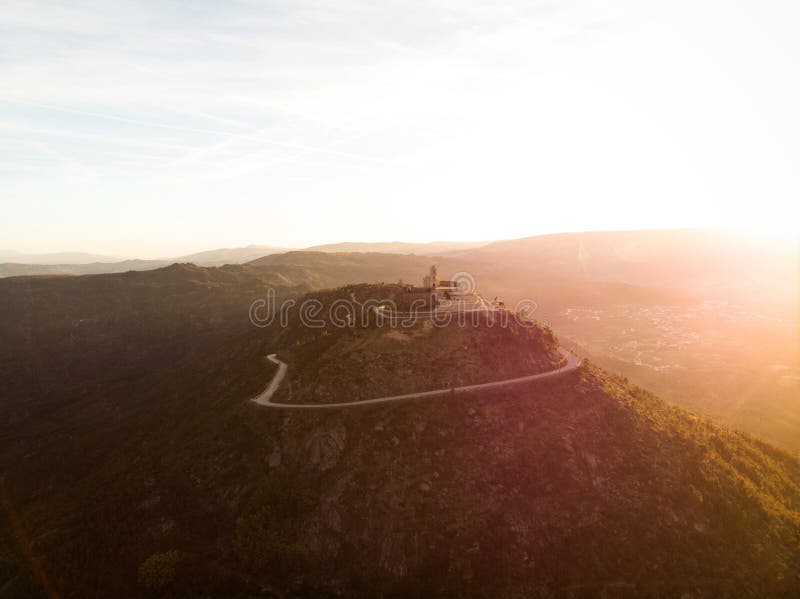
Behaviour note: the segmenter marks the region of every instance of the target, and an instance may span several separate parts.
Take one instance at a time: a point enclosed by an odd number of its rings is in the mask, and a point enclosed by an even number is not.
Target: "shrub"
[[[154,554],[150,556],[139,566],[138,575],[139,583],[144,587],[151,590],[163,589],[172,583],[174,579],[175,569],[177,564],[180,559],[180,553],[176,550],[172,550],[164,553]]]

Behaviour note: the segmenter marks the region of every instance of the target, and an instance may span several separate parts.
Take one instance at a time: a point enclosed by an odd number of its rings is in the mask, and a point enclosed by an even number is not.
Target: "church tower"
[[[435,289],[439,282],[437,274],[437,269],[435,265],[432,265],[429,270],[429,274],[423,278],[423,287],[430,289]]]

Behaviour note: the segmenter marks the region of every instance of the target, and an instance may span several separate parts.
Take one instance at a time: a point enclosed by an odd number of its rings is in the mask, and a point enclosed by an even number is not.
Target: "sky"
[[[34,252],[79,251],[146,258],[179,255],[211,248],[258,244],[293,247],[340,241],[490,240],[564,231],[711,226],[795,234],[800,226],[800,5],[795,1],[647,0],[484,2],[426,1],[140,2],[40,2],[3,0],[0,29],[0,249]]]

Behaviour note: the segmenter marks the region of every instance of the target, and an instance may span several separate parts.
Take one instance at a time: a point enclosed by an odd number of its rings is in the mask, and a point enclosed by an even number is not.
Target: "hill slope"
[[[702,229],[675,230],[611,231],[554,234],[492,243],[464,254],[462,258],[525,266],[532,272],[580,280],[617,282],[649,287],[671,288],[701,294],[705,297],[732,297],[769,306],[796,306],[798,287],[797,275],[798,259],[798,240],[778,240],[761,238],[726,231]]]
[[[225,248],[203,251],[180,257],[174,261],[181,262],[188,262],[204,266],[218,266],[226,264],[237,264],[251,261],[263,256],[278,253],[286,252],[287,248],[280,248],[272,246],[266,246],[252,245],[247,247],[237,248]]]
[[[227,330],[182,336],[181,343],[163,345],[156,366],[132,371],[109,360],[91,385],[37,388],[26,384],[24,393],[37,407],[35,419],[3,406],[0,464],[9,494],[53,584],[66,597],[141,597],[137,568],[150,556],[173,550],[181,552],[170,596],[406,596],[410,594],[513,597],[526,596],[795,596],[800,589],[800,463],[789,455],[740,433],[728,431],[671,406],[623,380],[590,365],[557,379],[475,395],[328,412],[299,414],[261,408],[246,400],[264,387],[275,369],[263,357],[278,347],[296,352],[294,366],[334,393],[357,379],[361,372],[325,366],[335,350],[356,366],[352,336],[360,336],[374,358],[402,365],[406,359],[372,329],[310,334],[299,327]],[[37,589],[6,520],[0,546],[0,586],[8,596],[31,596]],[[553,340],[541,334],[519,341],[511,331],[477,331],[469,335],[509,335],[489,345],[499,363],[515,369],[523,346],[532,358],[546,359]],[[420,354],[459,356],[432,333],[412,340]],[[436,365],[435,377],[462,377],[474,351]],[[64,372],[68,352],[53,352],[37,372]],[[110,317],[101,333],[116,338],[129,325]],[[161,276],[195,281],[199,274],[180,267]],[[396,371],[386,369],[381,385],[397,384]],[[331,297],[345,298],[367,289],[331,291]],[[125,357],[125,344],[108,346],[107,352]]]
[[[678,230],[566,233],[493,243],[459,257],[478,282],[478,288],[502,296],[510,305],[524,297],[538,302],[537,318],[548,320],[564,339],[602,366],[622,373],[668,399],[795,450],[800,449],[800,332],[797,288],[800,263],[797,241],[760,239],[741,234],[709,230]]]
[[[304,415],[290,417],[283,439],[271,449],[303,485],[316,476],[322,481],[307,487],[320,498],[296,518],[296,532],[285,539],[302,544],[332,580],[397,595],[409,593],[479,596],[598,595],[789,596],[800,588],[798,577],[798,462],[772,448],[690,417],[621,380],[590,367],[576,376],[464,400],[422,401],[390,409],[347,412],[323,419]],[[268,534],[272,515],[259,510],[257,498],[251,508],[261,534]],[[247,529],[239,529],[247,547],[258,545]]]

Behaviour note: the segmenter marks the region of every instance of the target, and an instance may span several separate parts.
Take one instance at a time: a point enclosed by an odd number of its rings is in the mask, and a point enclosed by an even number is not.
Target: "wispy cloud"
[[[31,135],[61,137],[98,142],[109,144],[118,144],[146,148],[156,148],[176,150],[189,150],[190,146],[173,143],[146,140],[109,135],[100,135],[71,130],[29,126],[16,122],[0,121],[0,134],[12,134],[17,135],[24,134]]]
[[[58,198],[91,209],[111,198],[131,206],[132,226],[147,219],[138,202],[195,216],[211,233],[221,229],[261,235],[252,218],[224,223],[193,210],[195,201],[213,205],[222,196],[227,207],[268,216],[272,229],[251,241],[296,245],[315,240],[338,214],[353,215],[347,225],[357,234],[359,217],[390,237],[441,237],[441,221],[478,238],[510,236],[561,227],[562,222],[616,219],[610,226],[634,224],[649,218],[643,203],[670,207],[675,221],[693,225],[718,213],[711,200],[725,198],[730,218],[744,220],[751,196],[773,198],[775,213],[800,186],[796,176],[799,88],[790,76],[799,44],[790,26],[798,10],[769,2],[757,10],[713,0],[667,3],[644,0],[577,0],[492,3],[459,0],[240,2],[151,3],[92,1],[6,1],[0,14],[0,143],[23,140],[43,145],[24,154],[30,163],[6,151],[0,157],[13,183],[16,197]],[[399,204],[440,217],[402,223],[394,210]],[[93,184],[74,192],[65,181],[91,171]],[[514,206],[516,218],[485,212],[488,206]],[[444,208],[455,198],[460,206],[481,208],[457,214]],[[25,229],[21,220],[1,234]],[[297,229],[308,239],[288,238]]]

